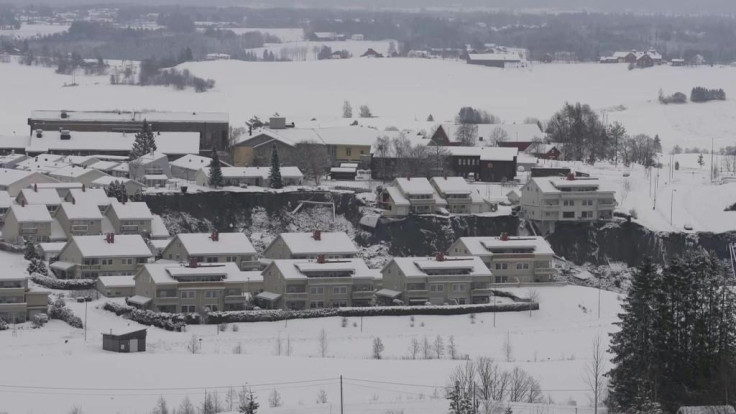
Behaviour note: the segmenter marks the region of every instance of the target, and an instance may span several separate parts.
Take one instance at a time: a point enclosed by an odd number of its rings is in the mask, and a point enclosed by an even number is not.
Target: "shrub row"
[[[54,277],[41,275],[42,274],[34,273],[30,277],[33,282],[50,289],[67,290],[85,290],[94,288],[95,284],[95,280],[89,279],[58,279]]]
[[[132,307],[111,302],[107,302],[103,305],[103,309],[114,313],[119,316],[122,315],[129,319],[144,325],[153,326],[171,331],[175,331],[179,332],[184,330],[187,324],[200,324],[200,318],[198,314],[190,314],[168,313],[156,312],[148,310],[143,310]]]
[[[49,318],[61,320],[65,322],[71,326],[79,329],[83,328],[83,323],[81,318],[77,317],[70,308],[66,307],[65,301],[61,298],[59,298],[48,306],[48,314]]]

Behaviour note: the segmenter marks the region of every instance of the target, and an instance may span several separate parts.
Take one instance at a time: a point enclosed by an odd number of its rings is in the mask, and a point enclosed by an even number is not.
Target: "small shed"
[[[111,331],[110,333],[103,333],[103,350],[122,353],[141,352],[146,352],[146,329],[141,329],[141,330],[124,333],[115,333]]]

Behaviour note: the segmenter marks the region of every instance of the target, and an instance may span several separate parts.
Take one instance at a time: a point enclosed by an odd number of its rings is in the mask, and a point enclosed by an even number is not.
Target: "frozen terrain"
[[[0,36],[7,36],[16,39],[25,39],[50,35],[64,32],[68,30],[70,26],[68,25],[34,24],[22,23],[20,29],[15,30],[7,29],[0,30]]]

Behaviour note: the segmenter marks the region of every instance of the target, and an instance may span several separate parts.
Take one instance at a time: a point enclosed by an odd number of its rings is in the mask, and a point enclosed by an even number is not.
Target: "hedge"
[[[198,314],[190,314],[168,313],[156,312],[148,310],[142,310],[131,306],[118,304],[113,302],[107,302],[103,305],[103,309],[114,313],[119,316],[123,315],[129,319],[144,325],[153,326],[171,331],[183,331],[187,324],[200,324],[200,319]]]
[[[33,273],[30,278],[33,282],[50,289],[67,290],[81,290],[94,289],[96,281],[92,279],[58,279],[54,277],[41,275],[37,273]]]
[[[65,302],[61,297],[48,306],[47,312],[50,319],[58,319],[63,321],[75,328],[83,329],[83,324],[82,320],[78,316],[74,315],[73,311],[67,307]]]

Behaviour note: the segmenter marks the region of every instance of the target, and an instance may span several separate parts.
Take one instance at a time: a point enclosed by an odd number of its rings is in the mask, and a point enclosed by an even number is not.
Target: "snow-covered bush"
[[[43,260],[36,258],[32,258],[26,270],[29,275],[36,274],[40,274],[46,276],[48,275],[48,270]]]
[[[52,276],[47,276],[36,273],[32,273],[30,279],[35,283],[50,289],[67,290],[85,290],[94,288],[95,280],[89,279],[57,279]]]
[[[52,319],[58,319],[63,321],[75,328],[83,329],[83,323],[81,318],[77,317],[70,308],[66,307],[65,301],[60,297],[48,306],[48,317]]]
[[[7,324],[4,320],[0,319],[0,331],[6,330],[10,328],[8,326]]]
[[[172,331],[183,331],[187,324],[200,324],[200,319],[198,314],[165,313],[138,309],[131,306],[123,305],[112,302],[107,302],[103,305],[103,309],[114,313],[119,316],[122,315],[129,319],[147,326],[153,326]]]

